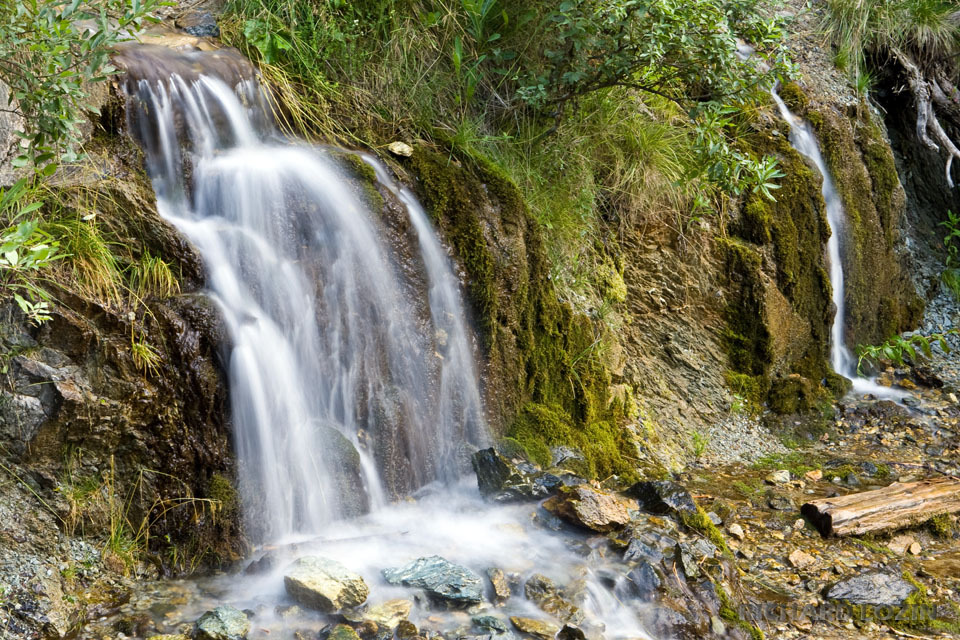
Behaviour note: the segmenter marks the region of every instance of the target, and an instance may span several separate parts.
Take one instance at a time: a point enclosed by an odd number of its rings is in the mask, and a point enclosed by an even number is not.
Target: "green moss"
[[[718,599],[720,603],[719,612],[721,618],[748,633],[751,640],[764,640],[764,633],[756,626],[743,619],[739,614],[729,595],[722,586],[716,584],[716,591]]]
[[[782,85],[778,93],[791,111],[799,116],[803,117],[806,113],[809,104],[809,100],[801,88],[795,82],[787,82]]]
[[[764,376],[753,376],[729,370],[725,370],[724,379],[729,389],[735,394],[745,399],[748,410],[752,413],[759,413],[766,398],[768,392],[769,380]]]
[[[859,110],[860,116],[845,116],[829,108],[820,112],[815,124],[825,158],[842,201],[848,228],[844,261],[846,285],[847,326],[852,343],[871,344],[881,342],[889,336],[916,327],[922,311],[922,302],[917,295],[894,249],[901,217],[905,209],[905,199],[900,185],[892,152],[880,127],[866,109]]]
[[[768,405],[771,410],[781,415],[789,415],[808,412],[815,406],[818,396],[817,390],[813,382],[801,376],[794,374],[782,379],[778,379],[772,382],[768,398]]]
[[[598,268],[597,276],[601,292],[605,300],[620,303],[625,302],[627,297],[627,288],[623,278],[622,269],[618,269],[610,259],[606,259]]]
[[[772,359],[771,336],[764,322],[764,290],[760,272],[761,258],[758,252],[744,243],[733,239],[718,238],[716,242],[724,261],[729,286],[733,294],[725,309],[726,328],[723,337],[732,368],[735,372],[753,376],[764,376]]]
[[[631,457],[632,445],[623,424],[631,403],[610,401],[611,376],[604,359],[611,338],[604,326],[556,299],[539,231],[516,187],[498,167],[481,157],[460,152],[447,157],[419,145],[411,160],[422,200],[442,233],[449,239],[469,278],[469,298],[480,328],[489,365],[503,385],[492,394],[500,406],[493,409],[506,417],[506,433],[538,464],[549,465],[551,446],[568,445],[579,448],[586,457],[582,474],[603,478],[615,474],[627,479],[637,476]],[[626,292],[621,273],[622,268],[611,255],[603,262],[609,270],[605,295],[611,300],[624,299]],[[524,254],[511,253],[519,247]]]
[[[559,407],[528,403],[523,408],[508,430],[508,437],[516,441],[529,456],[532,461],[545,468],[551,465],[551,447],[564,445],[577,447],[584,455],[585,461],[570,470],[585,477],[603,479],[617,474],[625,483],[638,479],[635,468],[626,457],[631,446],[624,430],[606,422],[594,422],[581,427],[574,424],[569,415]]]
[[[496,335],[495,325],[498,308],[494,269],[494,261],[484,236],[478,203],[483,198],[478,191],[479,183],[465,179],[464,172],[454,165],[452,159],[430,151],[418,148],[413,157],[414,168],[418,176],[425,203],[435,220],[445,231],[453,244],[461,263],[469,275],[471,298],[479,315],[485,339],[491,345]]]
[[[937,538],[944,540],[948,540],[952,539],[955,531],[955,527],[952,519],[949,514],[945,513],[934,515],[927,523],[930,530]]]
[[[733,554],[728,545],[725,537],[716,525],[714,525],[707,514],[701,507],[697,506],[697,510],[693,513],[687,512],[680,512],[681,520],[684,525],[702,534],[722,552],[726,557],[733,558]]]
[[[377,187],[378,183],[375,171],[370,165],[363,161],[361,157],[353,153],[344,152],[336,154],[354,179],[367,206],[372,211],[379,211],[384,206],[384,201]]]
[[[210,499],[218,502],[223,513],[227,514],[234,513],[239,504],[237,492],[232,483],[225,475],[215,473],[210,477],[207,494]]]

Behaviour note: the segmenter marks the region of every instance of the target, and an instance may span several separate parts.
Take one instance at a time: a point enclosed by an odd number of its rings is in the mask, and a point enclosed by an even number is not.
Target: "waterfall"
[[[846,312],[843,255],[846,232],[846,220],[842,202],[830,172],[822,155],[817,138],[810,124],[793,114],[775,90],[771,92],[782,116],[790,126],[790,143],[798,152],[812,161],[822,177],[822,193],[825,203],[830,236],[827,245],[827,255],[833,303],[836,309],[831,328],[830,359],[833,370],[852,381],[853,390],[862,394],[870,394],[884,398],[900,398],[902,394],[859,375],[857,358],[847,346],[845,338],[845,324]]]
[[[220,307],[230,337],[227,358],[238,477],[250,531],[264,543],[314,534],[332,519],[355,515],[434,480],[450,480],[458,475],[460,444],[485,442],[486,433],[472,352],[457,281],[423,211],[410,193],[389,184],[406,206],[416,229],[430,290],[429,313],[423,312],[398,267],[396,251],[384,237],[379,219],[366,209],[329,152],[282,138],[274,128],[256,76],[239,57],[228,53],[178,53],[140,48],[118,58],[126,70],[131,132],[143,146],[160,213],[191,241],[205,261],[210,295]]]

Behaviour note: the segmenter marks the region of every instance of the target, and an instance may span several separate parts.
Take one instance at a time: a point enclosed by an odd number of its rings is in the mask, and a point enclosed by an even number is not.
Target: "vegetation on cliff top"
[[[678,233],[717,204],[718,189],[772,194],[778,174],[774,163],[741,150],[739,113],[750,110],[777,74],[789,71],[781,41],[782,21],[766,18],[753,0],[716,0],[694,3],[581,0],[559,3],[507,3],[488,0],[328,3],[320,5],[274,0],[230,0],[222,29],[225,39],[260,61],[264,75],[276,85],[288,124],[299,132],[360,142],[375,147],[397,138],[434,142],[498,165],[521,189],[545,235],[553,279],[562,295],[583,310],[600,307],[603,297],[597,274],[605,258],[595,247],[610,244],[610,232],[634,224],[666,225]],[[751,42],[774,69],[766,75],[739,58],[738,37]]]

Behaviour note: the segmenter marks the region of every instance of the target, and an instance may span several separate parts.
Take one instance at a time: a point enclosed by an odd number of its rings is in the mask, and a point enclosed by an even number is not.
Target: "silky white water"
[[[900,399],[906,394],[878,384],[873,380],[860,376],[858,372],[858,360],[847,346],[845,338],[845,324],[846,312],[843,255],[843,242],[846,232],[846,221],[842,201],[833,181],[832,176],[821,153],[818,141],[810,123],[804,121],[791,112],[781,97],[773,90],[772,95],[782,116],[789,123],[791,144],[797,151],[812,161],[822,176],[822,193],[826,207],[826,215],[831,234],[827,243],[827,255],[833,303],[836,311],[831,327],[830,358],[832,367],[835,372],[851,380],[853,392],[860,394],[871,394],[879,398]]]
[[[604,559],[605,538],[596,538],[596,553],[579,536],[550,530],[532,519],[538,505],[490,505],[481,500],[473,477],[460,478],[464,451],[488,442],[470,330],[453,264],[413,193],[396,182],[383,165],[368,154],[359,154],[375,171],[378,182],[406,211],[412,232],[408,243],[386,232],[383,222],[362,204],[331,152],[283,139],[273,130],[256,80],[241,73],[236,85],[204,71],[205,55],[155,52],[157,62],[137,58],[139,75],[131,74],[127,87],[131,130],[144,147],[160,213],[193,243],[205,263],[209,293],[221,309],[230,340],[226,348],[238,473],[248,531],[276,560],[270,571],[159,585],[156,597],[181,603],[157,623],[174,626],[222,603],[255,612],[251,638],[284,637],[284,633],[329,625],[329,619],[318,612],[283,613],[291,601],[284,588],[283,573],[292,560],[313,552],[334,558],[363,576],[371,588],[370,603],[411,595],[409,589],[387,585],[380,572],[424,556],[439,555],[483,575],[490,566],[525,576],[536,570],[569,587],[588,624],[610,638],[649,638],[641,621],[652,605],[618,599],[616,587],[626,580],[623,563]],[[419,604],[409,616],[422,630],[448,630],[462,623],[462,612],[443,613]],[[534,604],[517,595],[501,613],[544,617]],[[413,259],[420,276],[411,276],[398,264]],[[414,499],[391,501],[419,490]]]
[[[219,305],[230,336],[228,361],[233,430],[249,531],[263,543],[312,535],[335,518],[356,515],[436,479],[455,479],[463,465],[457,454],[464,443],[484,444],[486,436],[477,378],[457,283],[420,207],[407,197],[430,283],[429,316],[408,296],[412,284],[402,281],[377,221],[354,194],[337,163],[325,152],[279,138],[270,126],[256,82],[241,82],[236,91],[214,76],[200,74],[188,80],[176,73],[163,80],[141,79],[129,90],[136,102],[131,125],[145,149],[161,215],[180,229],[199,251],[207,270],[210,295]]]

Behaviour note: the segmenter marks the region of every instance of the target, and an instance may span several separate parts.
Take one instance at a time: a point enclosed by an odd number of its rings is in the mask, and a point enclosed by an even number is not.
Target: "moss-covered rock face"
[[[830,369],[828,362],[830,330],[835,312],[824,250],[830,234],[821,193],[822,181],[818,172],[789,145],[786,127],[782,124],[751,135],[747,144],[757,155],[775,155],[784,174],[774,202],[753,193],[746,198],[733,228],[738,239],[718,241],[718,248],[726,257],[728,293],[726,343],[731,369],[728,379],[748,387],[768,400],[770,408],[781,413],[803,412],[814,408],[814,398],[825,392],[840,396],[847,388]],[[844,204],[849,226],[844,237],[848,345],[875,343],[915,325],[922,307],[898,258],[899,226],[905,203],[890,148],[866,107],[848,117],[827,106],[814,105],[797,85],[787,84],[780,93],[792,110],[809,118],[819,133],[820,144]]]
[[[486,363],[486,394],[489,418],[501,435],[508,435],[531,459],[545,466],[550,464],[550,446],[566,445],[578,447],[585,455],[584,471],[588,476],[631,475],[635,472],[627,461],[632,445],[622,428],[623,404],[610,401],[611,376],[606,364],[613,340],[602,327],[558,300],[550,279],[541,239],[518,189],[495,167],[478,158],[446,155],[437,151],[418,149],[409,163],[420,196],[442,234],[449,240],[467,274],[469,299],[485,347]],[[624,295],[622,277],[611,259],[608,295],[614,300]]]
[[[875,344],[895,334],[915,327],[919,321],[923,306],[896,251],[900,238],[899,230],[905,207],[905,197],[896,170],[893,154],[881,128],[874,121],[869,109],[864,107],[849,116],[829,107],[821,107],[811,114],[826,159],[843,202],[848,226],[843,241],[847,319],[845,330],[848,345]]]

